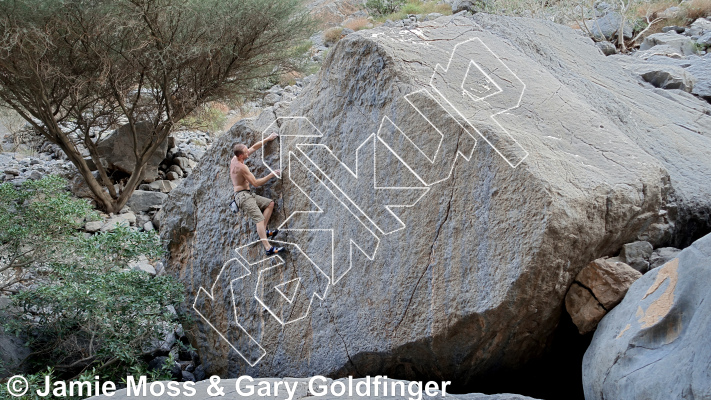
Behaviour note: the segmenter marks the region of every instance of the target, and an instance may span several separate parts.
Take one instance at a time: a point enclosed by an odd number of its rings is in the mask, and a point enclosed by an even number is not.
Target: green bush
[[[7,185],[0,185],[0,221],[2,241],[13,255],[16,247],[33,256],[26,259],[37,271],[30,287],[12,296],[10,306],[3,312],[8,318],[4,326],[6,331],[24,335],[33,354],[24,363],[33,372],[45,370],[49,366],[60,379],[75,378],[89,372],[118,382],[130,370],[145,370],[144,357],[152,340],[164,338],[165,332],[177,328],[178,317],[168,306],[178,306],[183,300],[183,287],[173,277],[163,276],[153,278],[148,273],[128,269],[129,264],[141,254],[153,259],[163,254],[158,236],[153,232],[141,232],[125,227],[118,227],[113,231],[86,237],[77,230],[85,217],[92,214],[86,203],[72,198],[63,188],[63,181],[55,176],[27,183],[19,190]]]
[[[406,0],[367,0],[366,7],[370,12],[381,15],[391,14],[399,10],[402,5],[405,4]]]
[[[19,189],[11,183],[0,184],[0,291],[26,278],[32,268],[65,258],[67,249],[71,247],[71,242],[78,238],[78,230],[83,224],[85,218],[96,218],[88,202],[74,198],[66,189],[66,182],[58,176],[47,176],[40,180],[26,180]]]

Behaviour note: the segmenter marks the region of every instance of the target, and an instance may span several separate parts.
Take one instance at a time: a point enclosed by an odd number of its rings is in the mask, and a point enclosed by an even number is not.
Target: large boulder
[[[169,250],[165,268],[185,283],[189,305],[194,306],[196,329],[192,339],[208,372],[228,376],[386,375],[394,377],[446,376],[465,385],[484,372],[518,365],[542,352],[559,319],[564,297],[575,276],[590,260],[617,253],[622,245],[643,237],[655,244],[674,239],[677,213],[691,206],[709,210],[711,157],[710,117],[679,102],[652,93],[599,52],[594,43],[569,28],[544,21],[475,14],[473,18],[444,17],[421,24],[413,33],[384,27],[354,33],[341,40],[329,54],[318,77],[290,105],[238,123],[209,149],[191,175],[171,193],[162,210],[161,234]],[[233,142],[253,143],[275,128],[282,138],[269,143],[247,161],[258,178],[272,169],[283,168],[283,179],[273,180],[256,191],[277,203],[270,227],[281,226],[289,254],[265,261],[252,221],[229,210],[232,190],[227,167]],[[438,64],[434,87],[428,85]]]
[[[614,398],[655,400],[670,399],[705,399],[711,397],[711,346],[707,343],[711,332],[711,293],[708,288],[711,284],[711,235],[707,235],[679,253],[677,257],[645,275],[631,286],[623,301],[601,321],[583,360],[583,381],[586,400],[609,399]]]
[[[116,169],[129,174],[133,172],[135,166],[134,141],[130,125],[126,124],[113,131],[109,136],[99,142],[97,147],[100,155],[107,163],[109,168]],[[151,182],[157,179],[158,175],[158,168],[160,164],[166,156],[168,147],[167,140],[164,140],[150,158],[144,169],[144,180]],[[149,142],[154,140],[154,136],[152,123],[148,121],[135,123],[136,129],[136,136],[139,149],[143,148]]]

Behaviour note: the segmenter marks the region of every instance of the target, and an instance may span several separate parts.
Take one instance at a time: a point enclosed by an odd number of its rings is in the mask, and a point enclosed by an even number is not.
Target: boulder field
[[[240,121],[207,151],[190,176],[169,194],[162,210],[161,235],[167,246],[166,269],[186,284],[187,302],[196,320],[189,334],[208,373],[234,378],[245,373],[255,377],[381,375],[410,380],[445,378],[466,385],[485,373],[518,366],[542,353],[559,320],[565,295],[579,271],[595,258],[615,255],[624,244],[638,240],[678,247],[707,230],[711,205],[711,107],[703,100],[671,90],[663,95],[612,59],[606,58],[591,40],[566,27],[544,21],[477,14],[472,17],[442,17],[408,30],[383,27],[348,34],[330,51],[318,76],[289,104],[278,102],[254,119]],[[283,229],[277,239],[290,251],[278,257],[265,258],[252,221],[228,207],[233,195],[228,169],[232,142],[252,144],[274,130],[281,136],[258,151],[246,162],[258,178],[278,168],[283,173],[255,191],[277,203],[269,226]]]
[[[711,283],[711,234],[697,241],[691,246],[681,251],[676,257],[645,275],[631,285],[623,301],[602,319],[583,360],[583,381],[586,400],[613,398],[636,399],[702,399],[711,397],[711,348],[708,344],[707,338],[711,332],[711,310],[708,287]]]

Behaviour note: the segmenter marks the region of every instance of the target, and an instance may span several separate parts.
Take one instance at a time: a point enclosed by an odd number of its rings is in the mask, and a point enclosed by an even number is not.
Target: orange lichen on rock
[[[655,281],[645,294],[643,300],[651,294],[657,291],[664,281],[668,279],[669,283],[665,291],[654,301],[650,305],[644,313],[640,316],[639,321],[643,328],[647,328],[653,326],[669,313],[673,303],[675,290],[678,279],[678,271],[679,261],[677,257],[663,266],[660,270]]]

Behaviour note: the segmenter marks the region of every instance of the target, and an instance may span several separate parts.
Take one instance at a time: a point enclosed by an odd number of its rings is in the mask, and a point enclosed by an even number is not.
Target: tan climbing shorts
[[[235,197],[235,201],[240,209],[250,218],[256,223],[265,220],[261,210],[266,209],[273,200],[255,194],[245,190],[245,191],[236,192],[234,196]]]

